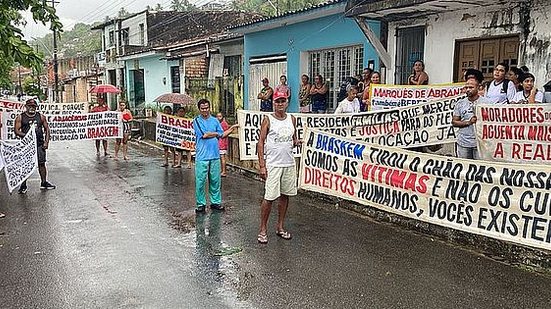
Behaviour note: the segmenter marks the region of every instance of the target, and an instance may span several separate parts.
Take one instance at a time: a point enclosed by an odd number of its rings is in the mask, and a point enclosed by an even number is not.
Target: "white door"
[[[279,84],[279,79],[281,75],[286,75],[287,63],[286,61],[278,61],[280,62],[262,63],[254,64],[250,64],[249,79],[249,89],[248,94],[249,110],[260,110],[260,101],[257,97],[263,87],[261,82],[263,78],[267,77],[270,83],[270,86],[273,88]]]

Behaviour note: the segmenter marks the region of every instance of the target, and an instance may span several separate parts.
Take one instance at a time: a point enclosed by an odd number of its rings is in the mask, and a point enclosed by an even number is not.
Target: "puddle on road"
[[[195,214],[184,213],[182,212],[178,213],[174,211],[171,215],[172,219],[171,226],[177,230],[184,233],[189,233],[193,230],[195,229],[196,225],[195,218]]]

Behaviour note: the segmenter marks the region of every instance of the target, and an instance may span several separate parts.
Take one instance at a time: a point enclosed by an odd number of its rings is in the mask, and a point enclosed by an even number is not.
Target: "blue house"
[[[256,96],[262,88],[261,79],[267,76],[272,87],[278,85],[280,75],[286,75],[291,89],[291,99],[289,111],[296,113],[299,109],[298,97],[301,75],[306,74],[311,77],[320,73],[329,85],[329,109],[335,109],[339,85],[346,77],[360,75],[364,67],[379,68],[379,58],[374,48],[367,40],[359,25],[352,19],[345,17],[346,0],[331,0],[310,8],[286,13],[274,17],[262,19],[229,28],[230,31],[244,34],[244,109],[259,110],[259,101]],[[369,27],[377,37],[380,33],[380,23],[376,21],[368,21]]]

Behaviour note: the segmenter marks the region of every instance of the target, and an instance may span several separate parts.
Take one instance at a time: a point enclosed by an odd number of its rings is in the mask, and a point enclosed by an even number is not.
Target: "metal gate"
[[[249,105],[248,110],[260,110],[260,102],[257,98],[258,95],[263,88],[261,80],[266,76],[270,82],[270,86],[273,88],[279,84],[279,79],[281,75],[286,75],[287,71],[287,64],[286,57],[273,57],[269,58],[250,60],[249,78],[248,101]],[[286,60],[281,61],[282,58]]]
[[[397,29],[396,34],[397,40],[396,51],[396,61],[395,84],[408,84],[408,76],[412,73],[413,65],[415,61],[424,59],[425,26],[421,26],[419,27],[414,27]]]

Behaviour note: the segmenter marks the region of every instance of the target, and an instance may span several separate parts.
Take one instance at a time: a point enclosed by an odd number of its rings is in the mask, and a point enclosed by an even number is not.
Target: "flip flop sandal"
[[[181,165],[174,165],[171,167],[176,168],[181,168]]]
[[[257,239],[260,244],[266,244],[268,243],[268,239],[266,234],[259,234]]]
[[[168,164],[164,164],[162,165],[160,166],[162,167],[168,167]]]
[[[276,231],[276,235],[286,240],[290,240],[292,237],[292,236],[289,232],[285,231]]]

